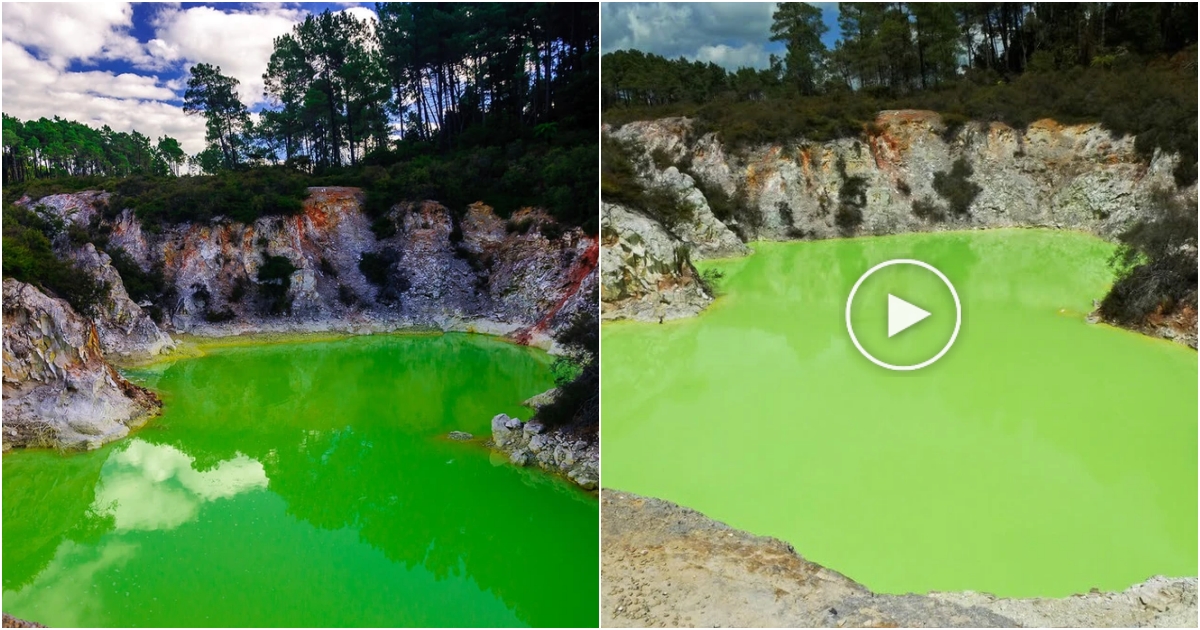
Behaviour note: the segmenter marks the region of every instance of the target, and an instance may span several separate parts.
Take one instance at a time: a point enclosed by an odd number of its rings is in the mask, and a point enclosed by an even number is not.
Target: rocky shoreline
[[[692,120],[680,118],[632,122],[616,128],[605,126],[605,135],[630,147],[631,164],[642,187],[667,192],[686,209],[684,220],[668,221],[650,209],[603,202],[601,232],[601,313],[604,320],[662,321],[697,315],[713,300],[691,262],[705,259],[747,255],[746,240],[802,240],[1009,227],[1038,227],[1077,230],[1111,240],[1135,222],[1152,216],[1163,196],[1196,206],[1197,186],[1178,188],[1172,175],[1178,156],[1156,153],[1148,163],[1137,153],[1133,136],[1115,137],[1097,124],[1065,125],[1044,119],[1019,130],[1000,123],[969,123],[950,129],[934,111],[882,111],[861,137],[819,142],[804,141],[729,149],[712,133],[698,133]],[[1197,321],[1194,295],[1189,303],[1179,304],[1130,329],[1196,347]],[[962,212],[948,210],[933,180],[963,166],[971,174],[955,185],[978,189]],[[858,221],[838,219],[844,213]]]
[[[112,366],[145,364],[184,350],[171,335],[213,339],[261,335],[368,334],[414,331],[480,333],[558,353],[553,336],[582,310],[594,307],[588,298],[597,280],[597,244],[579,229],[564,229],[538,209],[521,209],[507,223],[482,203],[473,204],[460,216],[433,201],[396,203],[387,217],[395,226],[395,233],[381,238],[374,234],[358,188],[311,188],[298,216],[262,218],[248,225],[218,217],[210,223],[145,227],[131,209],[109,209],[110,193],[93,190],[18,201],[50,223],[64,226],[51,238],[55,255],[74,264],[107,287],[92,315],[84,318],[66,303],[13,280],[5,283],[3,447],[95,448],[124,436],[158,413],[161,403],[151,393],[124,380]],[[135,302],[127,292],[111,257],[89,240],[79,245],[79,234],[122,252],[145,274],[159,274],[166,288],[158,304]],[[266,278],[262,271],[269,263],[286,270],[282,279]]]
[[[80,316],[63,300],[49,297],[34,287],[10,278],[3,282],[4,314],[3,349],[3,451],[18,447],[44,447],[66,449],[92,449],[124,437],[159,413],[162,403],[155,394],[126,380],[104,359],[98,327],[91,321]]]
[[[1197,627],[1197,579],[1154,577],[1118,593],[1091,592],[1064,598],[1007,599],[974,592],[895,595],[878,594],[834,571],[806,560],[785,542],[737,530],[673,503],[602,488],[601,625],[609,627]]]
[[[534,466],[548,472],[562,476],[585,490],[596,490],[599,484],[599,445],[596,439],[589,439],[564,429],[549,429],[537,421],[524,422],[504,414],[498,414],[491,421],[492,438],[487,445],[508,457],[512,464],[523,467]]]

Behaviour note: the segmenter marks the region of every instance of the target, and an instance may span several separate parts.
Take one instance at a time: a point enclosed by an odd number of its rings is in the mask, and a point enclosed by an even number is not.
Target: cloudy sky
[[[106,124],[119,131],[138,130],[154,139],[163,134],[176,137],[190,154],[203,150],[204,123],[199,117],[182,113],[182,99],[190,66],[203,62],[220,66],[223,72],[240,80],[240,98],[254,111],[263,107],[262,76],[271,53],[273,39],[288,31],[308,14],[330,9],[373,15],[365,3],[279,4],[175,3],[171,4],[115,3],[4,3],[0,9],[3,37],[2,63],[3,79],[1,99],[3,112],[24,119],[59,116],[97,127]]]
[[[732,2],[690,3],[645,2],[641,3],[603,3],[601,12],[603,53],[626,49],[636,49],[672,58],[683,56],[689,59],[715,63],[730,69],[746,66],[766,69],[770,53],[783,57],[783,43],[769,42],[771,18],[776,3]],[[829,29],[823,39],[827,46],[832,47],[838,36],[836,3],[814,3],[822,9],[824,20]]]

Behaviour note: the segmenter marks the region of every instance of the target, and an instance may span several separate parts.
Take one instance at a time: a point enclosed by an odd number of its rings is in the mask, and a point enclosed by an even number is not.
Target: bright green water
[[[598,501],[553,477],[507,465],[493,465],[483,447],[443,439],[450,429],[486,436],[494,413],[529,415],[519,402],[552,386],[546,354],[477,336],[447,335],[434,337],[362,337],[344,341],[219,349],[206,356],[131,375],[162,394],[165,414],[131,438],[90,453],[17,452],[3,457],[3,610],[51,626],[595,626],[598,620]]]
[[[1153,575],[1197,575],[1197,354],[1185,347],[1083,320],[1112,280],[1105,264],[1111,245],[1075,233],[1009,230],[781,244],[759,243],[749,258],[711,264],[728,274],[721,285],[726,294],[698,318],[661,324],[619,323],[602,327],[603,485],[673,500],[733,526],[792,542],[800,554],[885,593],[972,589],[1008,596],[1061,596],[1094,588],[1123,589]],[[954,283],[963,303],[963,324],[957,342],[940,361],[918,372],[891,372],[870,363],[856,351],[846,335],[844,305],[853,283],[872,265],[892,258],[916,258],[937,266]],[[898,296],[934,312],[934,316],[895,337],[896,342],[946,330],[938,298],[906,285]]]

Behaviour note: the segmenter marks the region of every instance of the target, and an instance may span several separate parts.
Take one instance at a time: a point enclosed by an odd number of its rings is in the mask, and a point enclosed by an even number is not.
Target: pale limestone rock
[[[66,449],[93,449],[124,436],[159,412],[161,403],[154,394],[125,380],[103,358],[95,326],[74,312],[64,300],[48,297],[32,286],[13,279],[4,280],[3,373],[3,447],[50,447]]]
[[[128,209],[108,214],[116,219],[104,219],[100,209],[112,198],[108,193],[88,191],[19,202],[58,219],[84,226],[95,220],[111,230],[109,244],[125,249],[145,271],[159,264],[178,295],[174,303],[165,305],[168,330],[207,336],[222,336],[253,332],[347,331],[361,334],[411,328],[463,331],[516,336],[520,342],[552,348],[552,335],[582,309],[595,307],[589,293],[596,285],[598,244],[579,229],[562,230],[545,213],[529,208],[516,212],[513,221],[529,221],[531,230],[510,232],[488,205],[474,203],[457,225],[449,209],[431,201],[397,203],[387,216],[397,227],[396,234],[380,241],[371,230],[371,220],[362,212],[363,193],[356,188],[312,187],[299,215],[262,218],[249,225],[218,217],[210,223],[168,225],[151,234]],[[290,278],[291,311],[283,315],[266,315],[256,287],[264,254],[287,258],[297,269]],[[386,292],[370,283],[358,267],[365,253],[392,255]],[[209,314],[233,313],[229,321],[209,321]]]
[[[695,270],[685,255],[684,245],[654,220],[619,205],[603,203],[601,221],[602,254],[601,281],[602,319],[618,319],[665,320],[694,316],[713,299],[701,287]]]
[[[1096,124],[1066,126],[1043,119],[1020,131],[999,123],[969,123],[951,133],[933,111],[883,111],[863,136],[815,143],[799,138],[784,144],[755,146],[733,153],[724,148],[713,133],[697,137],[690,120],[679,118],[635,122],[603,131],[642,150],[634,162],[645,185],[668,185],[700,210],[691,224],[666,228],[635,209],[602,203],[602,314],[605,319],[661,320],[696,315],[711,299],[694,285],[694,268],[676,263],[674,251],[687,245],[692,259],[742,254],[719,243],[728,228],[712,217],[693,182],[697,177],[731,195],[741,190],[760,227],[740,226],[751,239],[818,239],[845,235],[834,220],[844,177],[862,177],[866,190],[862,224],[852,231],[852,235],[882,235],[908,232],[1030,226],[1075,229],[1110,238],[1151,213],[1151,197],[1158,191],[1195,199],[1196,186],[1179,191],[1171,175],[1178,156],[1156,153],[1148,163],[1135,152],[1134,137],[1116,137]],[[934,174],[949,171],[960,158],[974,169],[970,180],[981,188],[966,216],[933,222],[914,216],[913,203],[919,200],[945,204],[933,187]],[[660,169],[650,155],[655,152],[689,168],[682,174],[675,165]]]

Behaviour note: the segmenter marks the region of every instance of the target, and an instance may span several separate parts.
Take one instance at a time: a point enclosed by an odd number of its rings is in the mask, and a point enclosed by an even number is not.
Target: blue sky
[[[286,32],[312,12],[349,10],[361,18],[373,17],[372,3],[293,3],[271,4],[247,3],[5,3],[0,8],[0,22],[3,32],[3,83],[0,103],[5,113],[24,119],[59,116],[97,126],[106,124],[121,132],[136,129],[154,139],[164,134],[178,138],[190,154],[203,149],[204,123],[199,117],[184,115],[181,104],[189,67],[202,62],[217,65],[241,82],[240,97],[254,112],[263,108],[262,79],[275,37]]]
[[[635,3],[603,3],[601,12],[603,53],[624,49],[636,49],[661,55],[672,59],[682,56],[692,60],[713,62],[732,70],[742,66],[764,68],[768,66],[770,54],[784,55],[783,43],[769,42],[771,20],[776,4],[747,2],[688,3],[639,2]],[[837,24],[837,3],[812,3],[822,9],[823,18],[829,30],[822,39],[831,49],[841,33]]]

